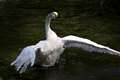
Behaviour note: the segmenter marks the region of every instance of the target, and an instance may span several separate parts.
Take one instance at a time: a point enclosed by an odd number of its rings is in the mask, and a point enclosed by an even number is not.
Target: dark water
[[[95,66],[88,64],[87,64],[80,62],[73,62],[71,63],[67,63],[63,65],[63,64],[58,66],[52,67],[48,69],[46,69],[38,67],[34,67],[30,69],[26,72],[22,74],[19,74],[14,71],[15,70],[10,67],[11,66],[7,67],[9,65],[4,65],[4,66],[2,65],[0,72],[1,70],[1,80],[119,80],[120,78],[120,70],[119,66],[107,65],[102,65],[101,67],[101,63],[99,66]]]
[[[39,41],[39,40],[44,39],[44,20],[47,13],[47,10],[41,10],[41,14],[38,14],[35,16],[31,15],[27,16],[26,14],[21,13],[17,13],[18,15],[9,15],[8,17],[4,17],[1,29],[1,33],[0,35],[1,39],[0,56],[0,80],[120,80],[120,57],[107,54],[92,53],[86,52],[80,49],[70,48],[72,49],[66,49],[61,58],[60,64],[55,66],[48,69],[46,69],[36,66],[32,68],[29,68],[26,72],[22,74],[18,74],[15,70],[14,67],[11,67],[10,64],[15,58],[19,53],[19,49],[20,50],[25,46],[29,45],[34,44]],[[60,16],[55,20],[51,23],[52,28],[60,37],[67,35],[72,34],[83,37],[88,38],[104,45],[110,46],[110,47],[120,51],[120,22],[119,24],[120,18],[117,16],[83,16],[85,15],[80,16],[79,14],[74,14],[74,16],[70,14],[67,13],[69,12],[60,11]],[[30,12],[25,12],[28,13],[33,11],[37,13],[40,13],[40,10],[32,10],[32,9],[28,11]],[[26,16],[20,16],[20,15],[25,15]],[[8,19],[11,18],[11,20]]]

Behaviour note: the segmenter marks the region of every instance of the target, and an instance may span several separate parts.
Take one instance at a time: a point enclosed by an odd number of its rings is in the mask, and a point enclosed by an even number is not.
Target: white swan
[[[87,51],[92,52],[108,53],[116,55],[120,55],[120,52],[117,51],[110,48],[96,43],[90,40],[84,38],[78,37],[71,35],[61,38],[57,36],[55,32],[51,30],[50,25],[50,23],[51,19],[55,19],[58,15],[58,13],[57,12],[53,12],[47,15],[49,16],[46,17],[45,26],[46,36],[46,40],[41,41],[34,45],[28,46],[24,48],[16,59],[16,60],[11,63],[11,65],[13,65],[17,68],[15,69],[21,73],[24,72],[27,68],[29,66],[33,66],[35,62],[39,62],[41,66],[47,67],[54,66],[55,63],[59,61],[60,56],[64,50],[65,48],[72,47],[76,47],[81,48]]]

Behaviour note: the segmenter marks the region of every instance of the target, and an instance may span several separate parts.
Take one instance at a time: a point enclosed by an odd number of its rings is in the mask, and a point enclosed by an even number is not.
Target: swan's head
[[[52,13],[48,14],[48,17],[52,19],[55,19],[58,15],[58,13],[56,12],[50,12]]]

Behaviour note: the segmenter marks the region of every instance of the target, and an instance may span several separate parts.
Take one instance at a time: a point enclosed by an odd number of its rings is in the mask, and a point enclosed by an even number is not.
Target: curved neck
[[[48,32],[52,29],[50,27],[51,17],[50,19],[47,15],[45,22],[45,26],[46,38],[48,38]]]

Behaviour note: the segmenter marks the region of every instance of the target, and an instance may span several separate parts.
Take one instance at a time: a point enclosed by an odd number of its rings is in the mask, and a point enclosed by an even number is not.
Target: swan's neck
[[[55,32],[53,31],[52,30],[50,27],[51,18],[50,17],[46,17],[45,26],[46,38],[46,39],[51,40],[53,40],[54,37],[54,40],[57,36]]]
[[[47,17],[46,16],[45,27],[46,38],[48,38],[48,33],[51,29],[50,26],[51,18]]]

